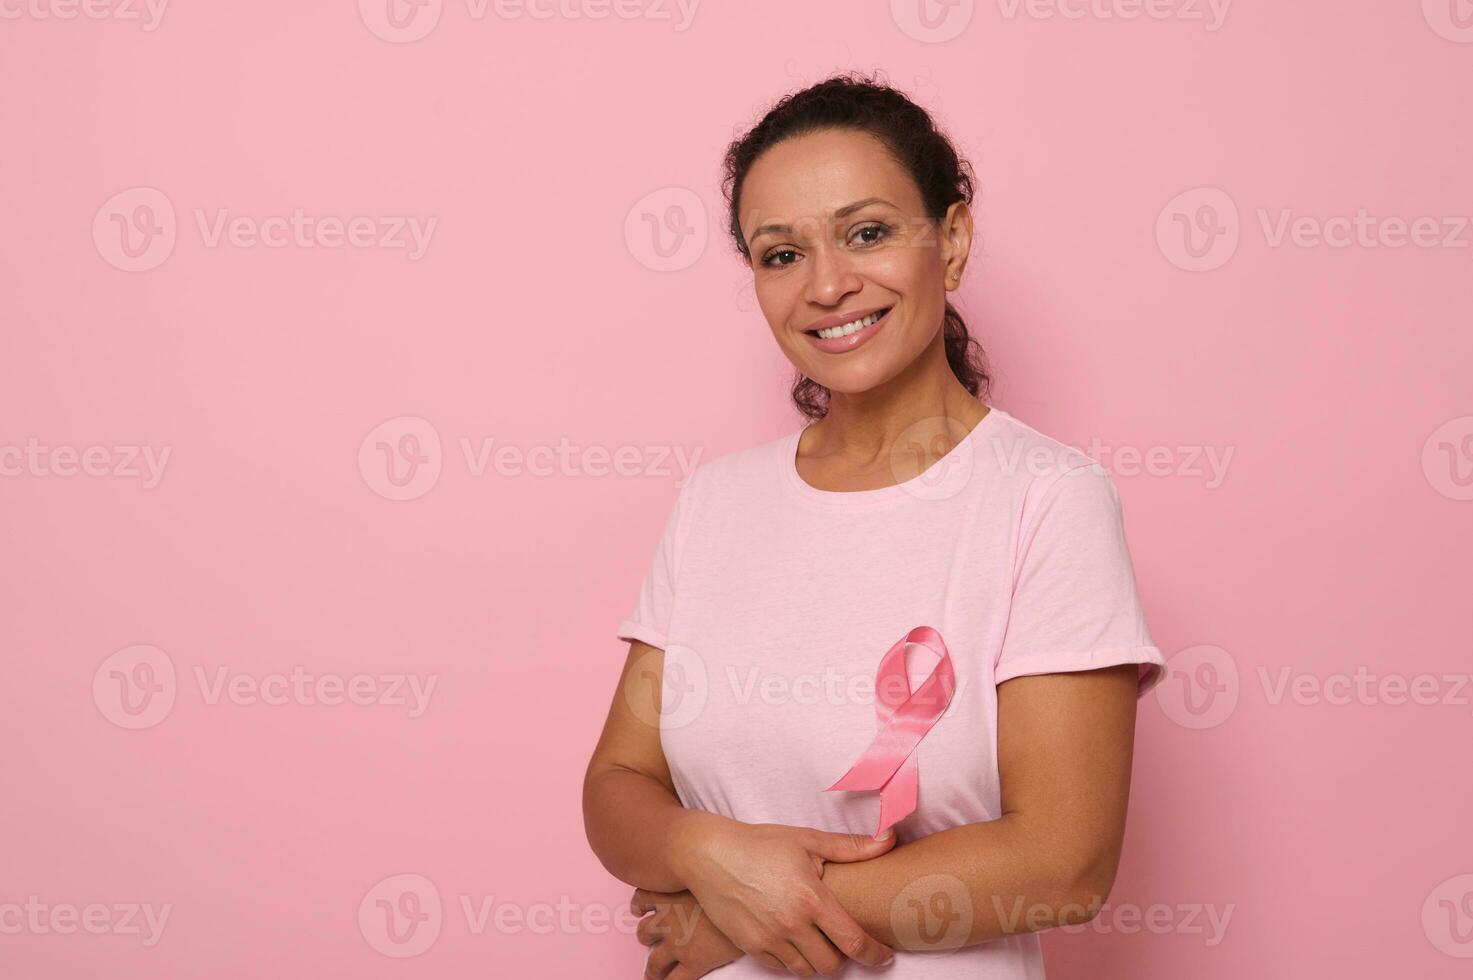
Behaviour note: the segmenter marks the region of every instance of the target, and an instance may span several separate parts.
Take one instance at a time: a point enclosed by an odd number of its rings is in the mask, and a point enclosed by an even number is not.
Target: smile
[[[817,329],[803,331],[819,349],[828,353],[840,353],[852,350],[866,342],[888,322],[888,314],[893,306],[868,312],[837,323],[832,323]]]

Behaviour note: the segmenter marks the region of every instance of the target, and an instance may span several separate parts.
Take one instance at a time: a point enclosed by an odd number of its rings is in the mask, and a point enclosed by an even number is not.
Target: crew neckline
[[[926,470],[903,482],[880,488],[850,491],[823,490],[810,485],[801,476],[796,467],[797,450],[802,434],[812,423],[805,424],[792,432],[780,443],[779,464],[783,472],[783,482],[800,497],[819,504],[838,507],[866,507],[908,500],[925,501],[953,496],[957,489],[935,485],[934,480],[938,474],[944,475],[958,465],[966,466],[965,480],[976,463],[980,446],[1009,415],[995,405],[987,405],[988,411],[946,454],[931,463]]]

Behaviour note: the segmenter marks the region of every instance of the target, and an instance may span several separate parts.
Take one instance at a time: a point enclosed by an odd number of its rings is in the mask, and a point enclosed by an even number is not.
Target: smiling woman
[[[972,240],[970,171],[926,112],[889,86],[842,75],[785,98],[728,150],[725,170],[733,241],[752,272],[760,307],[776,343],[797,370],[792,396],[807,424],[785,436],[704,462],[678,494],[635,606],[616,634],[631,643],[621,682],[584,781],[587,838],[607,869],[634,886],[650,977],[686,980],[714,972],[726,979],[831,973],[851,958],[898,978],[1032,980],[1044,975],[1037,931],[1093,918],[1111,889],[1123,842],[1137,698],[1160,680],[1164,660],[1144,624],[1114,483],[1092,459],[983,401],[989,384],[980,349],[945,294],[958,288]]]

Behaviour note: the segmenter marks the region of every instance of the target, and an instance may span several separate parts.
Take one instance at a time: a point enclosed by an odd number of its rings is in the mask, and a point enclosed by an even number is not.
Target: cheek
[[[918,304],[933,302],[932,294],[940,290],[940,276],[935,249],[907,243],[876,251],[867,256],[857,269],[861,276],[885,292],[902,298],[908,307],[916,308]]]
[[[757,282],[754,287],[758,306],[771,330],[776,334],[785,333],[784,325],[791,319],[801,286],[795,276],[784,279],[772,279]]]

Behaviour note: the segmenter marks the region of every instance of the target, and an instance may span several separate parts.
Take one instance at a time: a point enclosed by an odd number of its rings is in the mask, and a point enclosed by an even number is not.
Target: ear
[[[942,250],[941,259],[945,277],[950,286],[960,279],[970,252],[973,230],[973,217],[969,205],[964,201],[957,201],[950,205],[945,216],[941,220],[938,232],[938,243]]]

